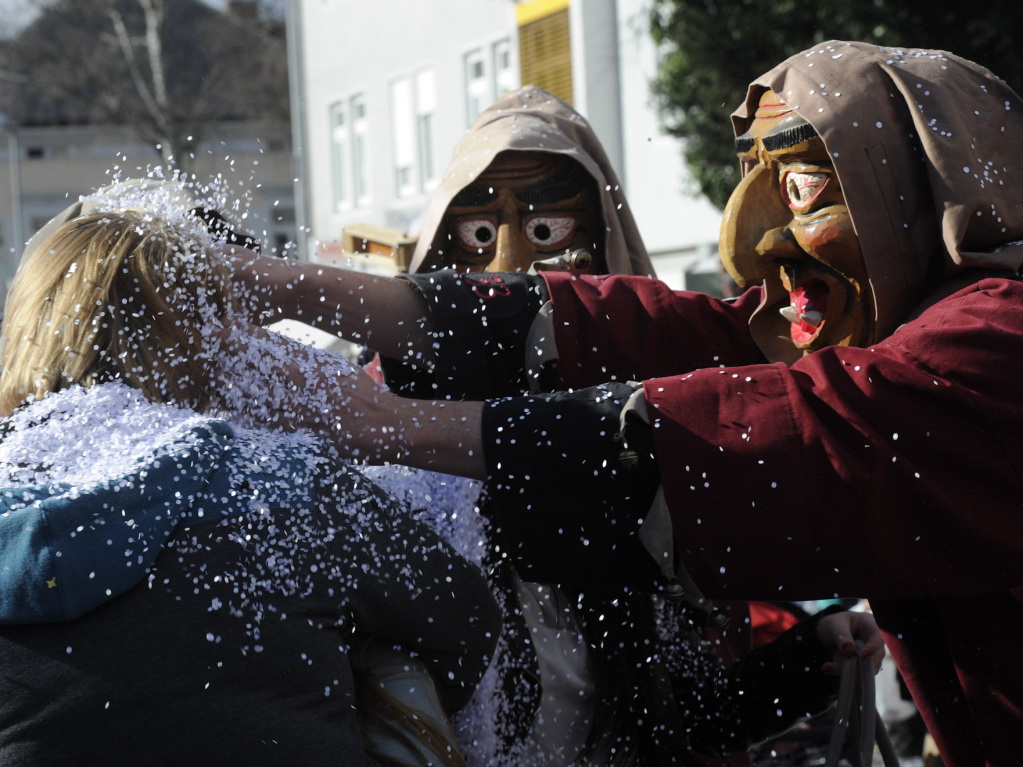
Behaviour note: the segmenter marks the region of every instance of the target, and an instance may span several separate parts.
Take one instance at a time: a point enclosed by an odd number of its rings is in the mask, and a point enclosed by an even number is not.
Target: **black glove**
[[[664,576],[638,538],[639,528],[649,512],[660,481],[648,426],[640,421],[630,423],[625,437],[620,432],[620,412],[636,387],[625,384],[610,384],[571,392],[513,398],[486,403],[482,425],[488,475],[486,512],[492,517],[496,538],[513,559],[523,579],[584,586],[658,591],[665,583]]]
[[[425,371],[412,360],[381,359],[381,366],[389,386],[398,393],[408,396],[459,399],[480,399],[520,394],[529,390],[525,369],[526,338],[536,314],[550,297],[542,277],[516,273],[480,273],[460,274],[448,269],[424,274],[404,275],[426,299],[430,314],[430,327],[439,329],[434,332],[436,364],[432,371]]]

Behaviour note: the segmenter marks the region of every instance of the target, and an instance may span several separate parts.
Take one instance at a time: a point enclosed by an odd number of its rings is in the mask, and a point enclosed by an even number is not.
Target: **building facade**
[[[533,83],[560,96],[588,118],[618,171],[640,229],[661,278],[678,288],[714,289],[720,212],[689,190],[678,141],[661,132],[649,88],[657,58],[648,31],[648,0],[380,0],[292,0],[290,14],[295,141],[300,161],[300,223],[305,224],[303,251],[310,258],[332,259],[340,254],[343,231],[365,223],[414,237],[422,211],[457,142],[477,115],[506,90]]]
[[[16,127],[7,122],[0,127],[0,277],[4,293],[14,273],[25,241],[39,228],[70,203],[117,178],[142,177],[161,163],[155,148],[139,140],[128,126],[100,125]],[[238,210],[226,212],[242,229],[258,233],[269,249],[280,252],[295,240],[295,209],[290,126],[282,121],[239,121],[206,125],[207,138],[197,147],[187,166],[201,184],[219,177],[225,185],[247,195]]]

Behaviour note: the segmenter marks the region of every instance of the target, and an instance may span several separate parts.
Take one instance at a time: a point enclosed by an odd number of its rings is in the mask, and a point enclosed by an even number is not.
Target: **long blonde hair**
[[[467,767],[456,744],[451,741],[446,733],[426,716],[393,694],[371,673],[353,666],[357,718],[363,731],[372,730],[378,738],[365,738],[364,745],[369,762],[374,767],[416,767],[424,762],[437,767]],[[421,760],[413,763],[383,753],[374,741],[381,736],[404,747],[411,752],[420,754]]]
[[[157,402],[173,402],[202,410],[210,390],[211,358],[218,340],[210,331],[210,320],[229,314],[232,303],[231,284],[225,263],[189,231],[134,209],[85,215],[65,223],[23,260],[9,293],[2,331],[5,341],[0,363],[0,413],[9,413],[23,403],[76,384],[86,386],[118,378]]]

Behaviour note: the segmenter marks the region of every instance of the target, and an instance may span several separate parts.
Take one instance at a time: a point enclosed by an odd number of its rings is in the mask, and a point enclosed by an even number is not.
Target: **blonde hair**
[[[451,741],[444,731],[427,717],[420,714],[416,709],[389,692],[383,684],[370,673],[353,666],[357,717],[364,734],[370,729],[375,737],[364,738],[364,746],[369,763],[374,767],[417,767],[424,762],[411,763],[384,753],[379,747],[378,740],[382,737],[395,743],[414,753],[419,753],[425,763],[443,767],[467,767],[456,743]]]
[[[228,314],[233,299],[226,264],[181,226],[177,227],[135,209],[88,214],[65,223],[22,261],[8,297],[2,331],[5,341],[0,363],[0,412],[8,414],[21,404],[75,384],[85,386],[116,379],[142,391],[151,401],[176,403],[200,409],[208,402],[212,355],[217,345],[208,328],[210,319]]]

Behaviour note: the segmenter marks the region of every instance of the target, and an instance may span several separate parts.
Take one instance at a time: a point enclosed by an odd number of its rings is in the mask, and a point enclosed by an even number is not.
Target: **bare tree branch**
[[[260,0],[257,9],[270,8],[271,14],[239,17],[217,11],[196,0],[33,0],[41,5],[38,18],[15,38],[0,41],[0,109],[25,125],[108,123],[131,125],[142,140],[157,146],[164,161],[187,165],[195,144],[201,141],[209,122],[263,117],[287,120],[289,106],[283,21],[280,0]]]

